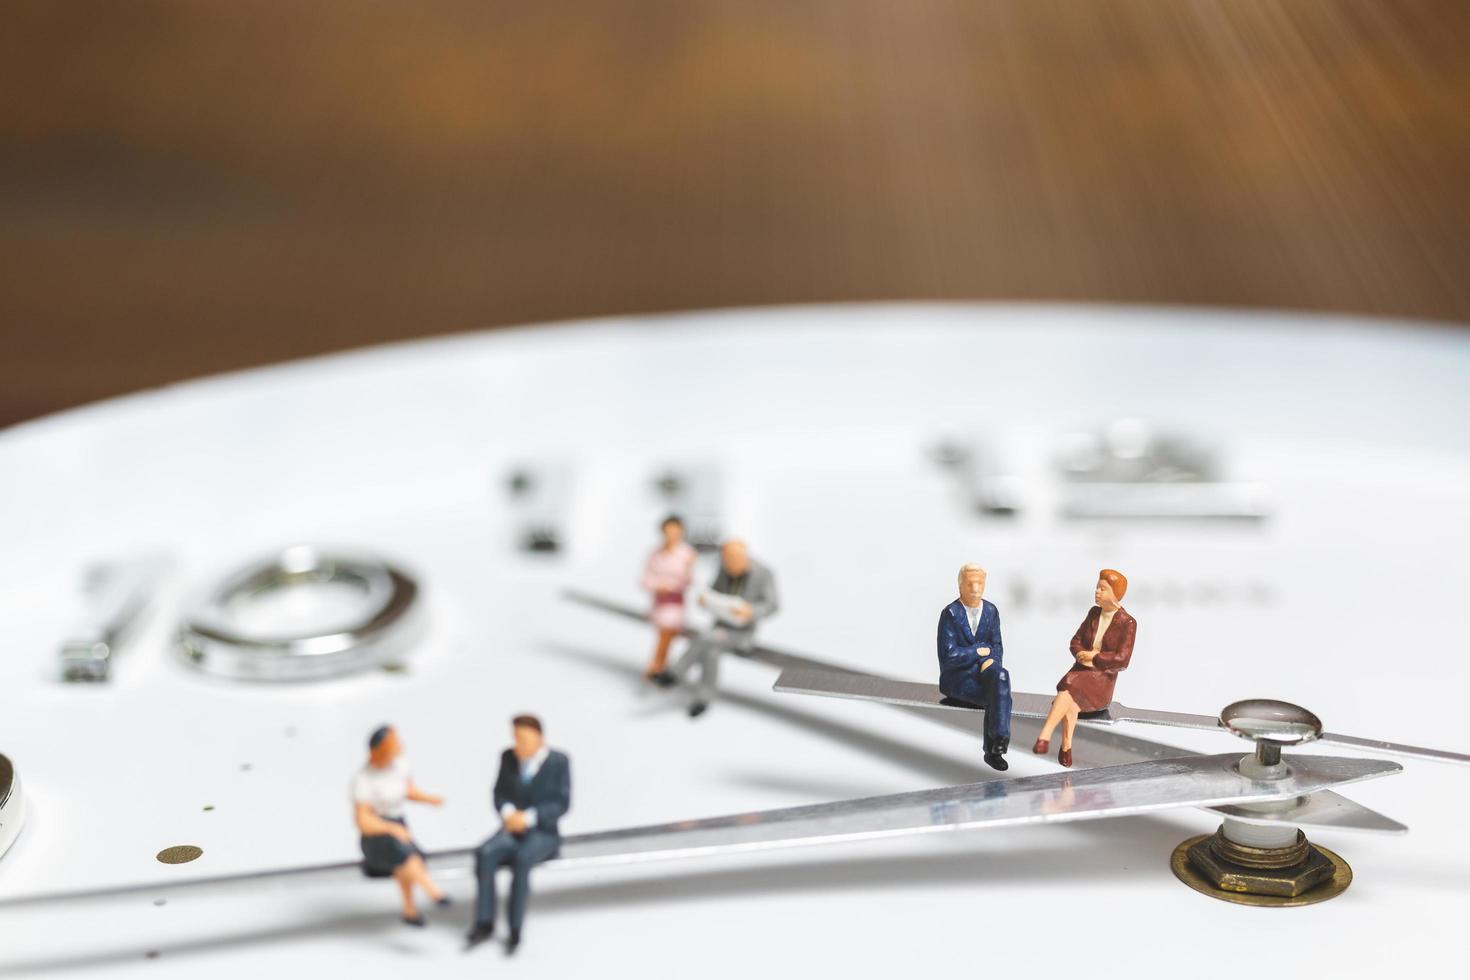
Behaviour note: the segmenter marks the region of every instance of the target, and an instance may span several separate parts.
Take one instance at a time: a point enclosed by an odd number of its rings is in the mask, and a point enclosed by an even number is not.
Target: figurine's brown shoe
[[[1049,752],[1049,740],[1038,738],[1034,744],[1032,750],[1034,754],[1044,755]]]
[[[1058,760],[1061,766],[1066,767],[1071,767],[1073,762],[1071,749],[1061,748],[1059,751]]]

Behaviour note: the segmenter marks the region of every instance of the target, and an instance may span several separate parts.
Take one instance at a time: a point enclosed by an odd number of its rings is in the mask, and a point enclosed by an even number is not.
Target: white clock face
[[[690,722],[681,695],[641,684],[653,631],[564,601],[567,586],[639,604],[638,575],[666,510],[688,504],[711,534],[737,533],[776,575],[783,608],[760,629],[763,642],[892,677],[935,679],[934,624],[966,560],[986,566],[1016,690],[1051,691],[1102,566],[1125,570],[1139,639],[1116,696],[1132,706],[1210,713],[1242,697],[1279,697],[1315,710],[1329,730],[1467,751],[1456,695],[1470,680],[1458,640],[1470,549],[1470,338],[1439,329],[1289,316],[1048,307],[880,306],[741,311],[524,330],[370,350],[146,393],[0,432],[0,622],[0,748],[25,779],[27,825],[0,862],[0,897],[351,860],[358,854],[347,789],[378,723],[398,725],[415,781],[449,801],[407,814],[426,849],[471,846],[496,828],[488,793],[513,713],[534,710],[573,763],[573,806],[564,829],[577,832],[918,789],[986,778],[978,739],[880,706],[775,695],[768,666],[726,660],[715,706]],[[1316,835],[1353,865],[1358,880],[1343,898],[1307,910],[1246,911],[1193,895],[1168,870],[1174,845],[1219,823],[1204,811],[595,870],[540,869],[517,971],[527,975],[629,974],[727,976],[813,967],[870,977],[959,968],[1038,973],[1056,950],[1071,969],[1116,962],[1143,976],[1196,972],[1202,947],[1221,973],[1259,963],[1262,943],[1281,970],[1354,973],[1453,961],[1455,929],[1470,909],[1470,863],[1457,829],[1470,786],[1465,769],[1407,762],[1405,773],[1342,791],[1412,828],[1407,836]],[[392,883],[340,878],[169,897],[3,910],[0,975],[60,970],[111,977],[121,968],[178,976],[344,971],[389,977],[421,967],[467,973],[507,968],[494,948],[461,953],[473,885],[466,872],[442,881],[459,903],[414,931],[399,924]],[[172,651],[175,616],[192,588],[272,549],[304,541],[371,550],[400,562],[421,581],[428,631],[402,667],[298,684],[241,683],[196,671]],[[1067,517],[1094,435],[1122,418],[1213,447],[1225,502],[1266,516],[1165,520]],[[81,571],[91,562],[164,550],[175,569],[105,684],[63,684],[56,647],[79,612]],[[1201,753],[1246,747],[1224,733],[1140,733]],[[1056,771],[1015,744],[1008,778]],[[203,849],[197,861],[165,866],[156,854],[178,844]],[[935,448],[974,449],[974,465],[939,465]],[[1111,428],[1120,459],[1141,430]],[[1128,506],[1178,506],[1179,497],[1134,496]],[[653,484],[682,475],[678,501]],[[1007,504],[977,509],[977,487]]]

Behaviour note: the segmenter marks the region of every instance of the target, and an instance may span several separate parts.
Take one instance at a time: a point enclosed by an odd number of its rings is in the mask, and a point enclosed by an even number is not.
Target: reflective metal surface
[[[987,442],[956,439],[942,441],[932,449],[931,455],[936,463],[952,473],[967,507],[975,512],[996,516],[1012,516],[1027,509],[1026,480],[1013,469],[995,447]]]
[[[687,542],[702,552],[717,549],[725,535],[721,501],[724,490],[722,473],[715,463],[707,461],[685,461],[659,469],[651,482],[667,512],[679,516],[685,524]]]
[[[1059,449],[1057,463],[1065,482],[1060,492],[1062,515],[1075,518],[1174,519],[1232,518],[1256,520],[1270,513],[1267,491],[1260,484],[1228,481],[1217,449],[1198,437],[1156,432],[1142,419],[1117,419],[1097,432],[1076,432],[1064,438]]]
[[[1316,830],[1403,834],[1409,829],[1406,825],[1330,791],[1325,791],[1269,807],[1258,805],[1222,805],[1211,808],[1212,812],[1243,822],[1266,827],[1275,826],[1307,827]]]
[[[952,474],[969,509],[987,515],[1012,515],[1054,502],[1059,516],[1072,519],[1171,520],[1241,519],[1252,526],[1271,512],[1268,490],[1258,483],[1233,479],[1215,442],[1201,435],[1157,432],[1142,419],[1118,418],[1097,431],[1068,432],[1058,439],[1047,459],[1036,459],[1020,448],[1025,442],[1008,433],[991,431],[977,438],[959,437],[942,440],[930,451],[933,460]],[[1044,485],[1026,475],[1045,470],[1052,477]]]
[[[1177,728],[1208,730],[1215,730],[1221,727],[1219,717],[1193,713],[1134,708],[1114,701],[1107,708],[1107,716],[1110,721],[1124,721]]]
[[[11,760],[5,754],[0,754],[0,858],[8,850],[20,832],[25,818],[25,799],[19,774]]]
[[[571,467],[562,463],[542,461],[515,466],[506,478],[515,545],[520,551],[536,553],[552,553],[560,551],[565,545],[565,532],[575,478]]]
[[[1470,754],[1456,752],[1387,741],[1368,739],[1324,731],[1320,736],[1321,741],[1354,747],[1368,751],[1427,759],[1428,760],[1470,765]]]
[[[152,599],[171,564],[167,557],[151,556],[145,558],[101,564],[89,570],[85,589],[86,607],[60,644],[60,658],[63,679],[70,681],[108,681],[119,646],[126,640]]]
[[[888,680],[872,676],[789,666],[778,678],[773,688],[777,693],[789,693],[878,702],[887,704],[971,712],[981,711],[978,707],[947,699],[934,684]],[[1077,723],[1083,727],[1113,726],[1122,720],[1176,727],[1215,729],[1220,727],[1219,720],[1210,716],[1134,709],[1113,701],[1105,711],[1084,714]],[[1053,695],[1012,692],[1012,718],[1046,719]]]
[[[183,659],[206,672],[236,679],[286,681],[322,678],[383,664],[405,653],[420,633],[419,586],[408,574],[376,558],[299,546],[250,564],[201,594],[181,620],[180,648]],[[308,625],[263,626],[241,622],[242,608],[262,599],[279,599],[292,592],[304,591],[324,587],[349,589],[356,597],[350,608]]]
[[[1293,758],[1290,774],[1282,780],[1263,781],[1246,778],[1236,771],[1237,753],[1193,756],[1016,779],[999,779],[907,793],[675,822],[565,837],[560,854],[547,867],[617,865],[928,833],[1111,818],[1177,808],[1288,799],[1339,785],[1403,771],[1401,766],[1389,761],[1323,757]],[[161,894],[172,888],[206,888],[290,876],[359,870],[359,862],[175,881],[161,879],[151,883],[81,892],[19,896],[0,900],[0,907],[59,901],[107,898],[139,892]],[[428,854],[431,866],[469,867],[474,851],[466,848]]]
[[[1269,742],[1279,746],[1293,746],[1316,740],[1322,734],[1322,723],[1316,715],[1302,707],[1288,702],[1265,699],[1249,699],[1232,703],[1221,711],[1219,722],[1226,730],[1248,740]]]
[[[939,789],[584,835],[568,840],[562,850],[566,864],[615,863],[882,837],[896,835],[1116,817],[1172,808],[1293,798],[1332,786],[1399,772],[1403,767],[1388,761],[1317,757],[1294,760],[1289,778],[1270,782],[1247,779],[1235,771],[1236,754],[1188,757],[1015,779],[999,779]]]
[[[1105,711],[1086,714],[1079,719],[1079,727],[1094,729],[1129,722],[1178,728],[1214,730],[1224,727],[1223,715],[1229,712],[1236,734],[1254,741],[1291,746],[1317,739],[1371,751],[1470,765],[1470,754],[1337,734],[1320,730],[1321,722],[1310,711],[1288,703],[1263,698],[1233,703],[1219,716],[1135,708],[1113,701]],[[773,689],[778,692],[877,702],[904,707],[978,713],[980,709],[946,699],[934,684],[891,680],[845,670],[802,665],[798,659],[783,655],[792,665],[783,670]],[[1045,719],[1051,696],[1013,692],[1012,719]],[[758,647],[752,656],[758,660],[762,652]]]
[[[1223,889],[1205,876],[1190,859],[1191,850],[1207,843],[1213,835],[1198,835],[1182,842],[1171,855],[1170,866],[1176,877],[1196,891],[1207,896],[1235,904],[1257,907],[1281,908],[1315,904],[1335,897],[1347,889],[1354,879],[1351,868],[1338,854],[1319,845],[1312,845],[1317,854],[1331,864],[1331,876],[1326,882],[1300,895],[1268,895]]]
[[[889,680],[835,663],[759,644],[740,655],[782,670],[776,691],[823,694],[816,689],[795,689],[794,682],[835,684],[837,676],[854,681],[843,685],[849,697],[862,700],[878,700],[916,717],[980,737],[983,711],[944,704],[936,686]],[[1192,755],[1190,750],[1125,734],[1113,723],[1113,711],[1122,710],[1130,720],[1173,727],[1219,728],[1218,717],[1129,709],[1114,702],[1106,716],[1084,718],[1076,755],[1078,769]],[[1300,800],[1291,817],[1294,826],[1399,833],[1408,829],[1400,823],[1327,789]],[[647,623],[647,612],[575,589],[563,593],[568,600],[640,623]],[[1013,704],[1012,741],[1020,746],[1037,738],[1044,715],[1031,710],[1018,715]],[[854,693],[863,690],[860,680],[915,694],[915,700],[869,697]],[[1209,808],[1223,816],[1238,816],[1229,807]],[[1245,818],[1275,824],[1275,816],[1261,817],[1253,814]],[[683,635],[692,636],[698,631],[686,627]],[[804,678],[799,671],[821,676]]]
[[[1268,495],[1260,485],[1251,483],[1097,483],[1069,488],[1063,492],[1061,508],[1063,516],[1080,519],[1231,519],[1255,521],[1267,517],[1270,511]]]

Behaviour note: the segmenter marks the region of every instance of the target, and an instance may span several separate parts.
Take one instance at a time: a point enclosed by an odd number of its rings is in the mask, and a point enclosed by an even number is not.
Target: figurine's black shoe
[[[520,945],[521,937],[519,930],[511,930],[506,944],[505,951],[507,956],[514,954]]]
[[[707,710],[708,706],[705,702],[695,702],[689,706],[688,711],[689,718],[696,718],[703,714]]]
[[[406,915],[402,916],[402,921],[408,925],[421,928],[425,926],[426,922],[421,914],[411,917]]]
[[[453,904],[451,898],[445,895],[436,900],[436,906],[443,908],[449,907]]]
[[[466,952],[493,937],[494,929],[493,923],[480,923],[475,925],[466,936]]]
[[[1009,766],[1002,754],[992,752],[984,754],[984,761],[992,768],[998,771],[1007,771]]]
[[[666,670],[655,674],[650,677],[651,682],[660,687],[665,688],[673,687],[677,682],[676,677],[669,671]]]

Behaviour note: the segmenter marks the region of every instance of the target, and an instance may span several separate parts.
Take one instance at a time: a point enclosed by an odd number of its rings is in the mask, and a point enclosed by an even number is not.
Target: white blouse
[[[377,815],[384,818],[402,819],[410,778],[401,757],[383,769],[367,764],[355,775],[352,786],[352,799],[355,804],[368,804]]]
[[[1092,651],[1096,653],[1101,651],[1101,645],[1103,638],[1111,623],[1117,610],[1110,611],[1100,611],[1100,616],[1092,647]]]

